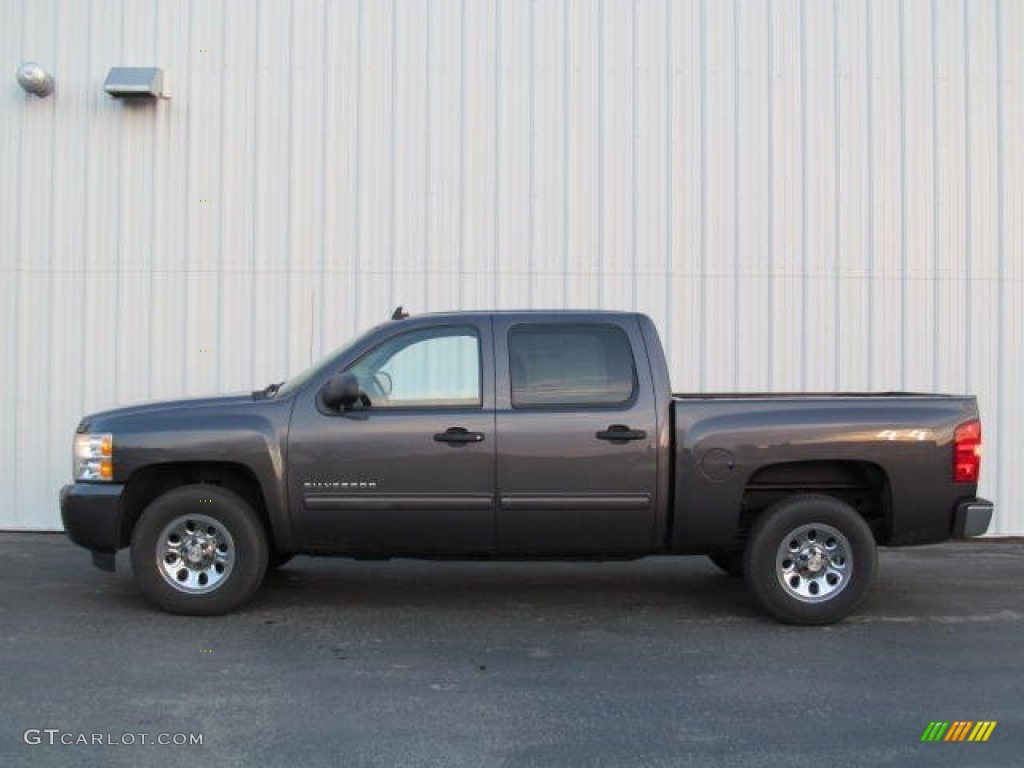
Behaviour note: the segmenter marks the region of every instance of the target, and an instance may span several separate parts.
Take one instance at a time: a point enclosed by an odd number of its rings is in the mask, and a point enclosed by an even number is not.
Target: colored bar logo
[[[978,742],[988,741],[998,721],[934,721],[929,723],[921,737],[922,742],[952,741],[959,742],[967,741]]]

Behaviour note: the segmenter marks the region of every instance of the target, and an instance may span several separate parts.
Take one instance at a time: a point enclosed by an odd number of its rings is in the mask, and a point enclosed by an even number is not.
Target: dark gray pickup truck
[[[471,559],[629,559],[652,555],[705,554],[731,575],[744,575],[757,602],[781,621],[803,624],[832,623],[851,613],[869,592],[876,570],[876,546],[927,544],[986,532],[994,505],[976,497],[981,451],[981,429],[974,397],[906,394],[764,395],[672,395],[663,348],[652,320],[640,314],[607,312],[483,312],[404,316],[379,325],[293,379],[250,394],[141,405],[98,413],[82,419],[74,439],[74,483],[61,489],[63,523],[71,540],[92,551],[95,564],[113,571],[115,551],[130,546],[134,576],[142,592],[161,609],[184,614],[219,614],[240,606],[254,594],[267,571],[299,553],[373,559],[396,557]]]

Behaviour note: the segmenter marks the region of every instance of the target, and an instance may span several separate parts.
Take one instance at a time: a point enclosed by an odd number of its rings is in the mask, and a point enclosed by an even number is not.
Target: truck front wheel
[[[869,526],[853,508],[836,498],[822,495],[798,495],[780,501],[764,512],[757,520],[750,534],[744,557],[744,570],[748,586],[762,607],[779,620],[789,624],[816,625],[834,623],[846,617],[865,599],[873,583],[877,566],[876,545]]]
[[[250,599],[260,584],[267,569],[268,547],[263,529],[252,507],[237,494],[215,485],[199,484],[176,488],[156,498],[144,511],[133,532],[131,540],[131,557],[135,581],[142,592],[153,604],[168,612],[186,615],[219,615],[235,609]]]

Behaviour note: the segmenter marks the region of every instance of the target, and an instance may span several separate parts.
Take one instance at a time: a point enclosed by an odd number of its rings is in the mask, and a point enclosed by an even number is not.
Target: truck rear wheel
[[[267,569],[268,547],[263,528],[251,506],[237,494],[218,486],[204,484],[179,487],[159,496],[145,509],[132,534],[131,555],[134,578],[142,593],[155,605],[168,612],[186,615],[219,615],[235,609],[250,599],[260,584]]]
[[[873,583],[877,566],[876,546],[871,530],[863,519],[852,507],[836,498],[822,495],[797,495],[778,502],[760,516],[752,529],[745,552],[744,567],[747,584],[757,600],[766,611],[787,624],[819,625],[837,622],[849,615],[866,597]]]

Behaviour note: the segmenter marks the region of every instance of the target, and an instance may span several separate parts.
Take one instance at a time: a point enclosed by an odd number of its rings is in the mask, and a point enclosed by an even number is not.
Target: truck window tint
[[[609,406],[625,404],[633,397],[636,386],[635,366],[629,341],[625,333],[617,326],[605,324],[581,325],[538,325],[516,325],[509,332],[510,375],[512,406],[518,408],[557,406]]]
[[[410,332],[387,340],[374,349],[349,369],[357,376],[361,387],[370,397],[374,408],[417,407],[478,407],[482,405],[479,342],[475,329],[444,327]]]

